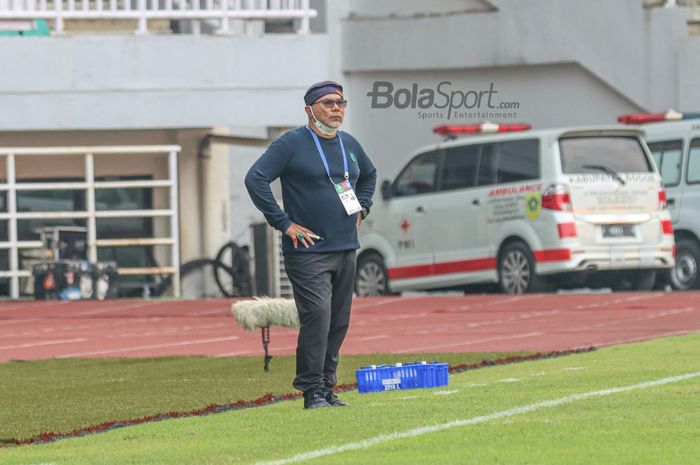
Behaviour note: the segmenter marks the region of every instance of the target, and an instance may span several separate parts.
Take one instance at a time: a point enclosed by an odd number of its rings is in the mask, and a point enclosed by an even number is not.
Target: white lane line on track
[[[227,327],[230,325],[227,323],[219,323],[217,324],[194,326],[182,326],[174,328],[154,331],[148,331],[142,332],[131,330],[133,331],[114,334],[105,335],[106,338],[115,339],[147,337],[162,336],[170,336],[197,331]]]
[[[361,337],[354,339],[357,341],[368,341],[373,340],[384,339],[390,337],[387,335],[377,335],[373,336],[369,336]]]
[[[679,314],[690,313],[699,309],[691,307],[685,307],[687,308],[675,309],[669,309],[655,313],[633,318],[625,318],[608,321],[604,321],[600,323],[590,324],[571,329],[570,331],[584,331],[592,329],[636,322],[649,320],[671,316],[674,316]]]
[[[486,302],[463,305],[455,308],[458,310],[462,310],[475,309],[486,307],[495,306],[503,304],[510,304],[521,301],[526,300],[531,300],[543,297],[546,294],[539,295],[521,296],[495,300],[490,300]]]
[[[590,329],[600,328],[636,322],[644,321],[687,313],[690,313],[699,309],[692,307],[687,307],[680,309],[670,309],[654,314],[631,319],[625,319],[599,323],[592,325],[576,328],[577,331],[589,330]]]
[[[664,296],[666,294],[662,292],[656,292],[658,293],[653,293],[638,295],[627,297],[622,298],[618,297],[611,300],[600,301],[592,303],[586,304],[581,304],[573,307],[574,310],[587,309],[597,308],[602,307],[607,307],[613,305],[622,304],[642,300],[646,300]]]
[[[245,350],[234,352],[215,355],[215,357],[225,357],[243,355],[256,355],[260,354],[261,350],[259,349],[253,349],[251,350]],[[281,351],[295,349],[297,348],[297,345],[291,345],[293,346],[275,347],[275,351]]]
[[[365,449],[377,445],[392,441],[417,437],[454,428],[478,424],[509,417],[531,413],[539,410],[557,407],[579,401],[621,393],[651,388],[695,378],[700,377],[700,371],[676,376],[658,379],[631,385],[594,391],[590,391],[566,396],[556,399],[547,400],[505,410],[486,415],[434,425],[424,426],[408,430],[379,435],[360,441],[338,445],[303,453],[279,460],[257,462],[253,465],[284,465],[302,462],[320,457],[328,456],[350,451]]]
[[[434,316],[436,313],[426,313],[407,314],[392,314],[374,315],[369,319],[364,316],[359,321],[355,320],[352,321],[352,326],[366,326],[370,324],[376,325],[383,324],[389,324],[393,321],[415,319]]]
[[[404,302],[410,300],[415,300],[425,298],[431,298],[428,296],[413,296],[399,297],[397,296],[383,299],[377,302],[373,302],[365,304],[357,304],[353,303],[358,301],[357,300],[353,300],[352,310],[356,310],[374,307],[388,304],[393,303],[399,303]]]
[[[43,328],[38,330],[12,334],[11,336],[20,337],[43,336],[52,333],[78,331],[88,330],[91,332],[97,329],[103,329],[107,328],[111,329],[118,326],[123,326],[131,323],[131,321],[120,320],[116,321],[110,320],[112,321],[100,322],[91,322],[91,323],[74,326]],[[45,320],[36,319],[34,320],[23,320],[26,321],[47,321]],[[94,332],[90,335],[95,336]]]
[[[113,306],[109,308],[105,308],[84,312],[74,313],[66,315],[67,318],[72,318],[82,316],[86,316],[112,312],[130,309],[142,308],[143,307],[151,306],[154,304],[150,302],[140,302],[138,303],[119,306]]]
[[[540,336],[544,335],[544,333],[538,332],[531,332],[533,333],[518,334],[514,335],[497,337],[467,341],[455,343],[415,347],[407,349],[403,349],[395,352],[396,353],[405,353],[416,352],[454,347],[458,347],[488,342],[493,342],[514,339],[526,338]]]
[[[85,357],[88,356],[112,354],[154,349],[174,347],[180,347],[184,346],[202,344],[235,340],[239,338],[236,336],[230,336],[228,337],[214,338],[199,340],[184,341],[175,343],[167,343],[144,346],[140,346],[125,348],[112,349],[99,351],[94,351],[60,355],[55,358]]]
[[[687,334],[696,333],[698,330],[677,330],[679,331],[674,331],[659,333],[648,335],[625,339],[620,339],[612,341],[598,342],[593,343],[589,345],[578,347],[579,348],[586,348],[592,346],[598,348],[609,346],[650,340],[664,337],[684,335]]]
[[[52,345],[71,343],[75,343],[84,342],[88,340],[87,338],[74,338],[72,339],[54,340],[50,341],[46,341],[31,343],[27,343],[14,345],[4,346],[0,346],[0,350],[8,350],[29,348]]]
[[[221,314],[222,317],[227,317],[231,316],[232,318],[232,313],[230,309],[224,309],[220,308],[207,310],[205,311],[188,313],[186,316],[189,317],[196,317],[208,315],[213,314]]]
[[[4,325],[19,324],[32,322],[36,321],[40,321],[42,319],[36,318],[33,318],[29,319],[24,319],[10,320],[0,321],[0,325]]]
[[[0,304],[0,312],[19,310],[25,310],[42,309],[47,307],[52,306],[66,305],[69,301],[29,301],[13,304]]]

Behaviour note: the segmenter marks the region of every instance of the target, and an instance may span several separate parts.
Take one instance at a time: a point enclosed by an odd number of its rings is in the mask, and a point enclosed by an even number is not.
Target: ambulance
[[[358,296],[384,295],[409,290],[473,289],[475,285],[497,285],[504,293],[515,294],[550,290],[554,288],[590,286],[620,289],[652,289],[658,272],[674,267],[674,236],[663,182],[639,128],[617,126],[531,130],[528,124],[483,123],[470,125],[444,125],[433,130],[445,140],[416,151],[394,179],[381,183],[381,200],[376,201],[367,220],[361,224],[355,290]]]
[[[669,284],[673,289],[680,290],[698,289],[700,285],[698,269],[700,262],[700,113],[681,113],[671,111],[663,113],[643,113],[619,116],[618,122],[637,125],[645,132],[645,138],[662,177],[667,193],[667,201],[671,216],[676,245],[675,267],[660,276],[660,285]]]

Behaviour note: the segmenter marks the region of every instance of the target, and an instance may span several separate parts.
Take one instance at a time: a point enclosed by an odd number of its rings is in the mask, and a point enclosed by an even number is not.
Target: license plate
[[[608,225],[602,225],[602,234],[604,238],[610,238],[635,237],[634,225],[624,224],[612,224]]]
[[[618,267],[624,266],[625,262],[625,254],[623,249],[619,248],[612,247],[610,250],[610,255],[611,267],[615,268]]]

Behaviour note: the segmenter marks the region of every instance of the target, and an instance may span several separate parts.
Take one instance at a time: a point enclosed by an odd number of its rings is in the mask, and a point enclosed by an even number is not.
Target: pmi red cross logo
[[[403,218],[402,222],[400,226],[404,233],[407,233],[410,227],[410,224],[406,218]]]

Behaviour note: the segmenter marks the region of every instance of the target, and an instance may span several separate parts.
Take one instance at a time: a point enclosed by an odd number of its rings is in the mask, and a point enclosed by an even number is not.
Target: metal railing
[[[65,31],[65,20],[137,20],[136,34],[144,35],[148,33],[148,20],[192,20],[192,32],[197,35],[200,31],[200,21],[215,20],[219,23],[218,34],[231,34],[231,20],[244,20],[247,32],[252,21],[279,20],[298,20],[297,32],[301,34],[309,33],[309,20],[317,16],[317,11],[309,7],[309,0],[66,0],[0,0],[0,20],[24,21],[39,20],[54,21],[54,33],[60,35]]]
[[[31,277],[31,270],[19,270],[19,249],[39,249],[43,244],[39,241],[18,241],[18,220],[39,219],[85,219],[88,233],[88,260],[93,263],[97,261],[97,248],[102,247],[120,247],[144,245],[163,245],[171,247],[171,266],[142,268],[119,268],[119,275],[142,275],[165,274],[173,275],[173,293],[175,297],[180,297],[180,279],[177,156],[182,147],[175,145],[159,146],[122,146],[19,148],[0,148],[0,155],[6,158],[6,183],[0,183],[0,191],[7,191],[7,211],[0,214],[0,221],[8,221],[8,241],[0,243],[0,248],[9,250],[9,270],[0,270],[0,278],[10,278],[10,298],[19,298],[19,277]],[[125,154],[136,154],[150,156],[167,156],[168,168],[168,180],[107,181],[95,181],[94,168],[94,156],[117,156]],[[16,178],[16,156],[45,156],[80,155],[84,156],[85,182],[18,182]],[[169,209],[123,210],[96,210],[95,189],[152,188],[169,188]],[[170,217],[170,237],[160,237],[117,239],[98,239],[96,224],[97,218],[125,218],[130,217]],[[17,212],[17,192],[38,190],[85,190],[86,210],[80,211]]]

